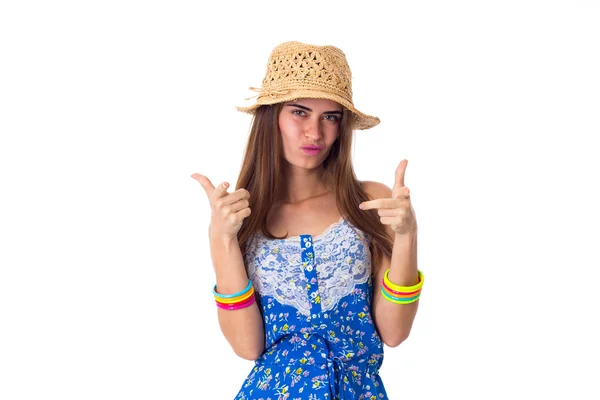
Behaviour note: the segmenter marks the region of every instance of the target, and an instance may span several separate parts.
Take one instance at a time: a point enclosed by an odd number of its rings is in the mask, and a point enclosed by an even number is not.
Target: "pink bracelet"
[[[244,302],[227,305],[217,302],[216,303],[217,306],[222,309],[229,310],[235,310],[245,308],[251,305],[255,302],[255,296],[253,295],[248,299],[244,301]]]

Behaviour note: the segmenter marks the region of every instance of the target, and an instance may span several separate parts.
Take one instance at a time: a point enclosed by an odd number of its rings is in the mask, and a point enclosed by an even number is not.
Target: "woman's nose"
[[[319,122],[309,122],[311,123],[307,123],[307,125],[305,129],[305,135],[307,138],[311,138],[315,140],[321,137],[322,136],[321,129]]]

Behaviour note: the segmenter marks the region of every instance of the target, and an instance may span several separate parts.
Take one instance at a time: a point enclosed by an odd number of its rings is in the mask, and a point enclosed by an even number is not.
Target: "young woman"
[[[343,52],[336,47],[287,42],[275,47],[270,56],[262,86],[255,105],[237,109],[253,114],[254,118],[236,190],[229,194],[226,181],[215,188],[208,178],[199,174],[192,175],[206,191],[212,211],[209,233],[212,260],[216,276],[214,291],[221,330],[236,354],[245,359],[256,361],[235,399],[388,399],[378,372],[383,360],[383,343],[393,348],[408,338],[416,313],[424,277],[417,267],[417,224],[408,189],[404,184],[407,161],[402,159],[397,169],[393,188],[374,181],[358,182],[352,166],[351,149],[353,131],[371,128],[379,123],[379,118],[360,113],[353,105],[350,69]]]

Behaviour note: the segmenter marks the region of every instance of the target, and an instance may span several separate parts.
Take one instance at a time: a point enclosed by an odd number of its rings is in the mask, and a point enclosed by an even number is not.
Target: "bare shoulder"
[[[392,195],[392,189],[386,185],[382,183],[375,181],[363,181],[362,186],[365,191],[371,199],[386,198],[390,198]]]

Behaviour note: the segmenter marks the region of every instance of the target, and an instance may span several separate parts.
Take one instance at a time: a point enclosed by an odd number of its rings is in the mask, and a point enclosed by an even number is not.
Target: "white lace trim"
[[[371,270],[369,245],[370,241],[366,234],[341,218],[338,222],[334,223],[321,234],[313,237],[313,247],[322,311],[332,310],[340,300],[354,291],[356,285],[364,283],[370,278]],[[309,301],[306,286],[308,282],[302,266],[301,258],[300,235],[281,239],[269,239],[260,234],[253,238],[246,254],[246,262],[249,276],[256,290],[262,295],[273,297],[282,304],[292,306],[305,315],[310,315],[311,305]]]

